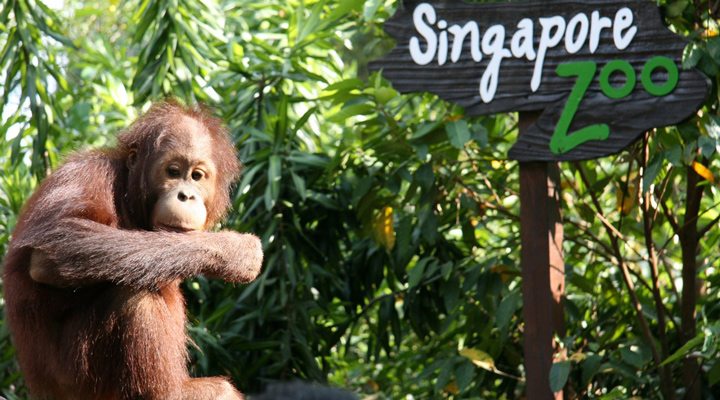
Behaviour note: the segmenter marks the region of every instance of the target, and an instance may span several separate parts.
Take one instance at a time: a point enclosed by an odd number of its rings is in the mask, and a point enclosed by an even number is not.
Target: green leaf
[[[463,361],[456,370],[455,375],[458,386],[461,392],[465,391],[472,382],[475,376],[475,369],[472,363],[465,361]]]
[[[387,104],[391,100],[398,96],[400,94],[393,89],[389,87],[381,87],[375,90],[375,98],[377,103],[383,105]]]
[[[325,155],[320,155],[308,153],[296,152],[292,152],[288,158],[289,161],[296,164],[301,164],[309,167],[324,168],[328,165],[328,160]]]
[[[489,134],[487,129],[482,125],[475,125],[472,134],[472,139],[478,143],[482,147],[488,146],[489,141]]]
[[[428,190],[432,185],[435,178],[431,163],[425,163],[415,172],[414,179],[424,190]]]
[[[683,12],[687,7],[690,1],[686,0],[679,0],[670,3],[667,7],[667,15],[670,17],[678,17],[682,15]]]
[[[0,67],[4,67],[7,61],[13,59],[17,50],[17,45],[19,42],[19,36],[15,33],[16,29],[14,26],[7,35],[5,44],[0,52]]]
[[[553,393],[561,391],[565,385],[568,379],[571,368],[571,362],[569,361],[554,362],[550,371],[549,379],[550,383],[550,388]]]
[[[329,122],[341,123],[345,122],[349,118],[359,115],[364,115],[369,114],[374,111],[374,106],[368,103],[361,103],[359,104],[354,104],[343,108],[335,114],[327,118]]]
[[[298,175],[293,171],[291,174],[293,182],[294,185],[298,193],[304,201],[306,199],[307,195],[306,189],[305,180]]]
[[[714,364],[710,369],[707,374],[708,378],[708,382],[710,386],[714,386],[718,384],[720,381],[720,360],[716,360]]]
[[[498,307],[495,314],[496,326],[503,332],[505,332],[512,317],[517,310],[520,304],[521,297],[519,292],[515,291],[510,293],[503,298]]]
[[[351,78],[349,79],[342,80],[327,86],[324,90],[325,92],[340,91],[348,91],[354,89],[359,89],[363,87],[365,83],[361,80],[356,78]]]
[[[460,120],[458,121],[451,122],[446,125],[446,131],[449,139],[453,147],[460,149],[462,149],[466,143],[470,140],[471,136],[467,122],[464,120]]]
[[[369,176],[359,179],[353,187],[352,195],[351,200],[352,200],[351,204],[355,207],[357,207],[360,201],[368,192],[372,186],[374,181],[373,177]]]
[[[591,380],[600,370],[602,363],[602,357],[596,354],[591,354],[586,357],[582,362],[581,366],[582,372],[582,385],[584,386],[588,385]]]
[[[354,12],[358,12],[362,11],[365,0],[340,0],[338,4],[334,5],[333,9],[327,16],[327,21],[333,21],[342,17],[349,13]]]
[[[715,152],[718,146],[718,142],[714,139],[708,136],[702,136],[698,138],[698,146],[703,156],[704,157],[710,159]]]
[[[419,261],[416,264],[408,273],[408,287],[412,288],[416,287],[422,280],[426,265],[433,260],[430,258],[424,258]]]
[[[701,345],[704,341],[704,333],[701,332],[695,337],[687,342],[680,348],[674,353],[661,363],[660,366],[664,366],[677,361],[683,358],[687,355],[692,352],[693,349]]]
[[[651,186],[654,182],[663,165],[664,157],[654,156],[650,161],[645,169],[643,177],[643,193],[647,193]]]
[[[443,281],[440,287],[446,309],[451,312],[456,309],[459,303],[460,297],[460,290],[459,283],[457,278],[446,281]],[[449,264],[443,264],[441,267],[441,271],[445,265],[451,265]]]
[[[709,55],[713,58],[713,60],[720,64],[720,37],[715,37],[710,39],[709,39],[707,43],[707,47]]]
[[[683,54],[682,65],[684,69],[690,69],[695,67],[700,61],[702,57],[702,50],[694,43],[688,45],[685,49]]]
[[[309,35],[321,29],[318,29],[321,22],[321,16],[325,2],[324,1],[320,1],[312,8],[310,16],[307,19],[303,18],[299,23],[300,27],[300,31],[296,40],[298,44],[299,43],[306,39]],[[298,14],[302,14],[303,10],[299,10]]]
[[[319,107],[315,106],[306,111],[301,118],[298,119],[294,125],[293,130],[293,132],[297,132],[305,125],[308,120],[313,114],[317,112],[318,108]]]
[[[439,369],[440,371],[434,386],[436,391],[439,391],[447,385],[451,378],[451,375],[453,371],[452,366],[453,359],[446,359],[443,366]]]
[[[624,346],[619,350],[623,361],[629,364],[638,370],[642,368],[649,359],[646,359],[640,351],[640,349],[636,346]]]
[[[441,122],[433,122],[431,123],[427,123],[420,125],[419,129],[413,132],[413,133],[410,138],[412,140],[418,139],[423,137],[438,128],[441,124]]]
[[[266,207],[269,211],[275,205],[278,199],[280,191],[281,173],[281,160],[280,156],[276,155],[271,155],[269,159],[268,180],[269,198],[266,202]]]

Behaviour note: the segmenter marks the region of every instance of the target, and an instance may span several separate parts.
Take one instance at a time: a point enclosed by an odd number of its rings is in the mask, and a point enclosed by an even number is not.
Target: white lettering
[[[581,12],[571,19],[567,26],[565,38],[565,46],[567,51],[571,54],[575,54],[585,45],[589,32],[589,21],[587,15]],[[580,29],[578,33],[577,29],[579,25]]]
[[[534,48],[534,25],[532,20],[528,18],[524,18],[518,23],[517,27],[519,28],[513,36],[511,43],[511,47],[512,53],[515,58],[520,58],[524,57],[528,60],[531,61],[535,59],[536,55]]]
[[[601,32],[603,29],[608,28],[612,25],[612,21],[606,17],[600,17],[599,11],[593,11],[591,17],[590,49],[590,52],[594,54],[597,49],[600,41]]]
[[[613,37],[615,46],[620,50],[626,49],[630,44],[634,38],[637,32],[637,27],[633,26],[634,18],[632,11],[627,7],[621,9],[616,13],[613,26]],[[626,30],[628,31],[624,34],[622,33]]]
[[[563,38],[566,25],[565,20],[559,16],[552,17],[539,19],[542,28],[540,42],[538,47],[538,51],[533,74],[531,81],[531,89],[534,93],[539,88],[542,77],[542,71],[544,66],[544,62],[547,50],[558,45]],[[555,32],[551,35],[552,29]]]
[[[447,28],[447,22],[444,20],[440,20],[437,25],[441,31],[439,37],[438,60],[438,65],[443,65],[447,62],[448,44],[448,38],[447,31],[444,29]]]
[[[481,99],[486,103],[491,102],[495,95],[498,84],[499,76],[499,68],[503,58],[509,57],[512,55],[510,51],[504,48],[505,34],[505,28],[501,25],[493,25],[488,29],[483,38],[482,43],[482,50],[486,55],[493,55],[481,79],[480,86],[480,91]]]
[[[480,79],[479,90],[482,101],[486,103],[493,101],[499,85],[501,63],[506,58],[525,59],[534,63],[530,86],[532,92],[536,92],[541,84],[548,51],[559,46],[564,38],[564,50],[569,54],[575,54],[587,47],[590,53],[595,53],[598,49],[604,29],[612,29],[612,38],[614,46],[620,51],[629,47],[639,30],[634,24],[634,13],[629,7],[620,8],[611,19],[603,16],[597,10],[590,13],[576,13],[567,23],[565,18],[560,16],[541,17],[536,21],[529,18],[522,18],[517,24],[517,28],[509,42],[509,48],[505,48],[506,30],[503,24],[492,25],[481,35],[481,27],[474,21],[452,25],[446,19],[439,19],[434,7],[428,3],[420,3],[413,12],[413,21],[417,36],[411,36],[409,43],[409,50],[412,60],[419,65],[426,65],[436,60],[441,67],[449,62],[456,63],[462,59],[464,51],[469,50],[472,60],[477,63],[481,62],[484,56],[491,57]],[[535,40],[535,25],[538,20],[540,25],[540,36],[536,47]],[[466,47],[468,36],[469,43]]]
[[[409,46],[410,55],[414,62],[419,65],[426,65],[430,63],[435,56],[437,49],[437,38],[434,31],[430,25],[434,24],[437,18],[434,7],[427,3],[422,3],[415,8],[413,15],[413,19],[416,30],[423,36],[427,44],[425,53],[420,49],[420,40],[414,36],[410,39]]]
[[[476,22],[472,21],[466,24],[462,28],[458,25],[454,25],[449,28],[448,31],[453,34],[453,44],[450,58],[453,63],[457,62],[460,58],[463,49],[465,37],[470,33],[470,48],[472,57],[475,62],[480,62],[482,59],[482,53],[480,47],[480,37],[479,28]]]

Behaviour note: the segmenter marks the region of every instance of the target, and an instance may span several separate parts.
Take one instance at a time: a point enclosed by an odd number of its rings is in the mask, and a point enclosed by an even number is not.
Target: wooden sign
[[[675,124],[691,116],[705,100],[710,83],[699,71],[681,69],[681,59],[686,42],[665,27],[654,1],[647,0],[574,0],[556,0],[542,2],[516,3],[470,4],[459,1],[439,1],[434,3],[407,1],[385,25],[385,29],[397,42],[397,46],[386,56],[370,65],[372,69],[381,71],[401,93],[427,91],[464,107],[470,116],[515,111],[542,111],[537,120],[520,135],[509,156],[520,161],[556,161],[598,158],[621,151],[649,129]]]

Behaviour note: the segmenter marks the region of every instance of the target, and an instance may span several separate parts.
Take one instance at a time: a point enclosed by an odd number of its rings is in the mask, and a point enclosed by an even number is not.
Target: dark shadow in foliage
[[[357,400],[358,398],[352,393],[343,390],[305,383],[300,381],[271,384],[262,394],[250,397],[249,400]]]

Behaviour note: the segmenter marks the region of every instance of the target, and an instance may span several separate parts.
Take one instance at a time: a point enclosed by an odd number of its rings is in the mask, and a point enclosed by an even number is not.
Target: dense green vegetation
[[[399,95],[380,75],[368,72],[367,63],[394,45],[382,32],[382,24],[395,10],[399,1],[368,0],[280,1],[225,0],[198,2],[189,0],[69,1],[52,9],[39,0],[5,0],[0,8],[0,257],[4,254],[20,208],[41,179],[75,149],[113,144],[114,136],[154,100],[168,96],[211,104],[230,126],[245,168],[226,227],[260,234],[267,252],[264,273],[255,283],[240,287],[198,278],[185,283],[190,311],[193,373],[230,375],[243,390],[256,391],[269,381],[297,378],[326,382],[380,398],[454,398],[515,399],[523,392],[521,295],[519,275],[518,166],[505,157],[517,134],[517,115],[466,119],[462,110],[427,94]],[[678,126],[648,132],[646,138],[620,154],[600,160],[562,165],[563,209],[567,279],[566,337],[557,339],[569,357],[556,365],[554,382],[572,398],[683,398],[690,379],[699,384],[704,399],[719,391],[720,269],[720,195],[715,178],[720,170],[720,44],[717,0],[658,0],[667,24],[690,41],[684,63],[699,67],[713,82],[711,96],[697,116]],[[0,318],[0,394],[13,400],[27,397],[6,327]]]

